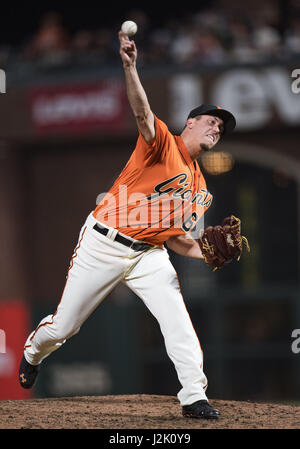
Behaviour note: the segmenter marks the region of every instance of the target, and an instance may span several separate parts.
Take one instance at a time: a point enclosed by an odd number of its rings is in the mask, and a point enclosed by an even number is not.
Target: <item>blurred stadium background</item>
[[[23,391],[17,384],[17,370],[26,336],[46,314],[54,312],[61,295],[69,262],[82,224],[95,205],[98,194],[107,190],[128,159],[137,138],[135,123],[127,102],[117,34],[122,22],[127,19],[135,20],[140,28],[135,38],[139,54],[139,72],[153,110],[176,135],[181,132],[187,113],[202,102],[218,104],[234,112],[238,121],[237,131],[218,145],[218,149],[200,160],[214,202],[206,216],[206,224],[217,224],[230,212],[240,217],[252,252],[219,272],[213,273],[202,263],[170,253],[180,279],[185,300],[204,352],[204,368],[209,380],[208,397],[222,399],[276,401],[300,400],[300,353],[292,350],[292,331],[300,328],[300,251],[299,230],[300,208],[300,94],[292,91],[292,72],[300,67],[300,0],[251,1],[251,10],[242,1],[198,1],[191,9],[179,7],[164,13],[153,8],[119,8],[57,5],[1,7],[0,50],[0,67],[6,73],[6,92],[0,95],[0,328],[5,332],[6,340],[0,347],[0,399],[78,395],[145,393],[175,395],[179,388],[175,371],[166,354],[158,325],[140,300],[121,285],[110,294],[73,338],[46,360],[35,391]]]

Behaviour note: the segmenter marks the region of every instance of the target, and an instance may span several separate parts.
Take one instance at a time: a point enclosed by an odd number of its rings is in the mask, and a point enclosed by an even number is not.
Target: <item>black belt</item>
[[[146,243],[134,242],[124,237],[118,233],[117,233],[115,238],[114,240],[136,251],[141,251],[150,249],[150,248],[154,246]],[[110,229],[100,226],[97,222],[93,227],[96,231],[106,236],[108,234],[109,230]]]

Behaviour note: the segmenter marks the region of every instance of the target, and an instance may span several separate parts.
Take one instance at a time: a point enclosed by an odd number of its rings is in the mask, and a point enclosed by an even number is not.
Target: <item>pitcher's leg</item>
[[[60,347],[68,338],[77,333],[83,323],[101,302],[111,291],[121,279],[123,275],[123,263],[122,258],[107,255],[107,246],[111,244],[109,240],[89,228],[85,228],[82,233],[72,259],[65,286],[61,300],[55,313],[44,318],[35,330],[28,338],[25,344],[24,356],[28,363],[32,365],[37,365],[52,352]]]
[[[175,270],[170,261],[166,250],[157,249],[150,251],[144,255],[125,280],[127,285],[140,297],[159,323],[164,339],[167,352],[170,358],[174,363],[182,388],[178,394],[178,399],[182,405],[187,405],[199,400],[207,400],[205,392],[207,385],[207,380],[203,370],[203,356],[199,341],[196,334],[181,294],[178,278]]]

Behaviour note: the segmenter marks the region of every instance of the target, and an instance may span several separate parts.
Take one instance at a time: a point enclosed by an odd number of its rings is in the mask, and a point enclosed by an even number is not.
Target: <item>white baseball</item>
[[[138,28],[136,23],[132,21],[128,20],[129,21],[126,21],[122,24],[121,29],[123,32],[129,36],[134,36],[132,35],[136,34]]]

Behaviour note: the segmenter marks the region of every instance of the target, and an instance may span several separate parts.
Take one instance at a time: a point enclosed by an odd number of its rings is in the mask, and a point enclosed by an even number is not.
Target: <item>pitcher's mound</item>
[[[143,395],[102,396],[53,398],[6,401],[0,402],[0,429],[7,429],[143,429],[263,429],[300,429],[300,406],[285,405],[219,400],[210,400],[211,405],[221,411],[221,417],[217,420],[208,420],[183,418],[181,414],[181,408],[177,398],[172,396]]]

